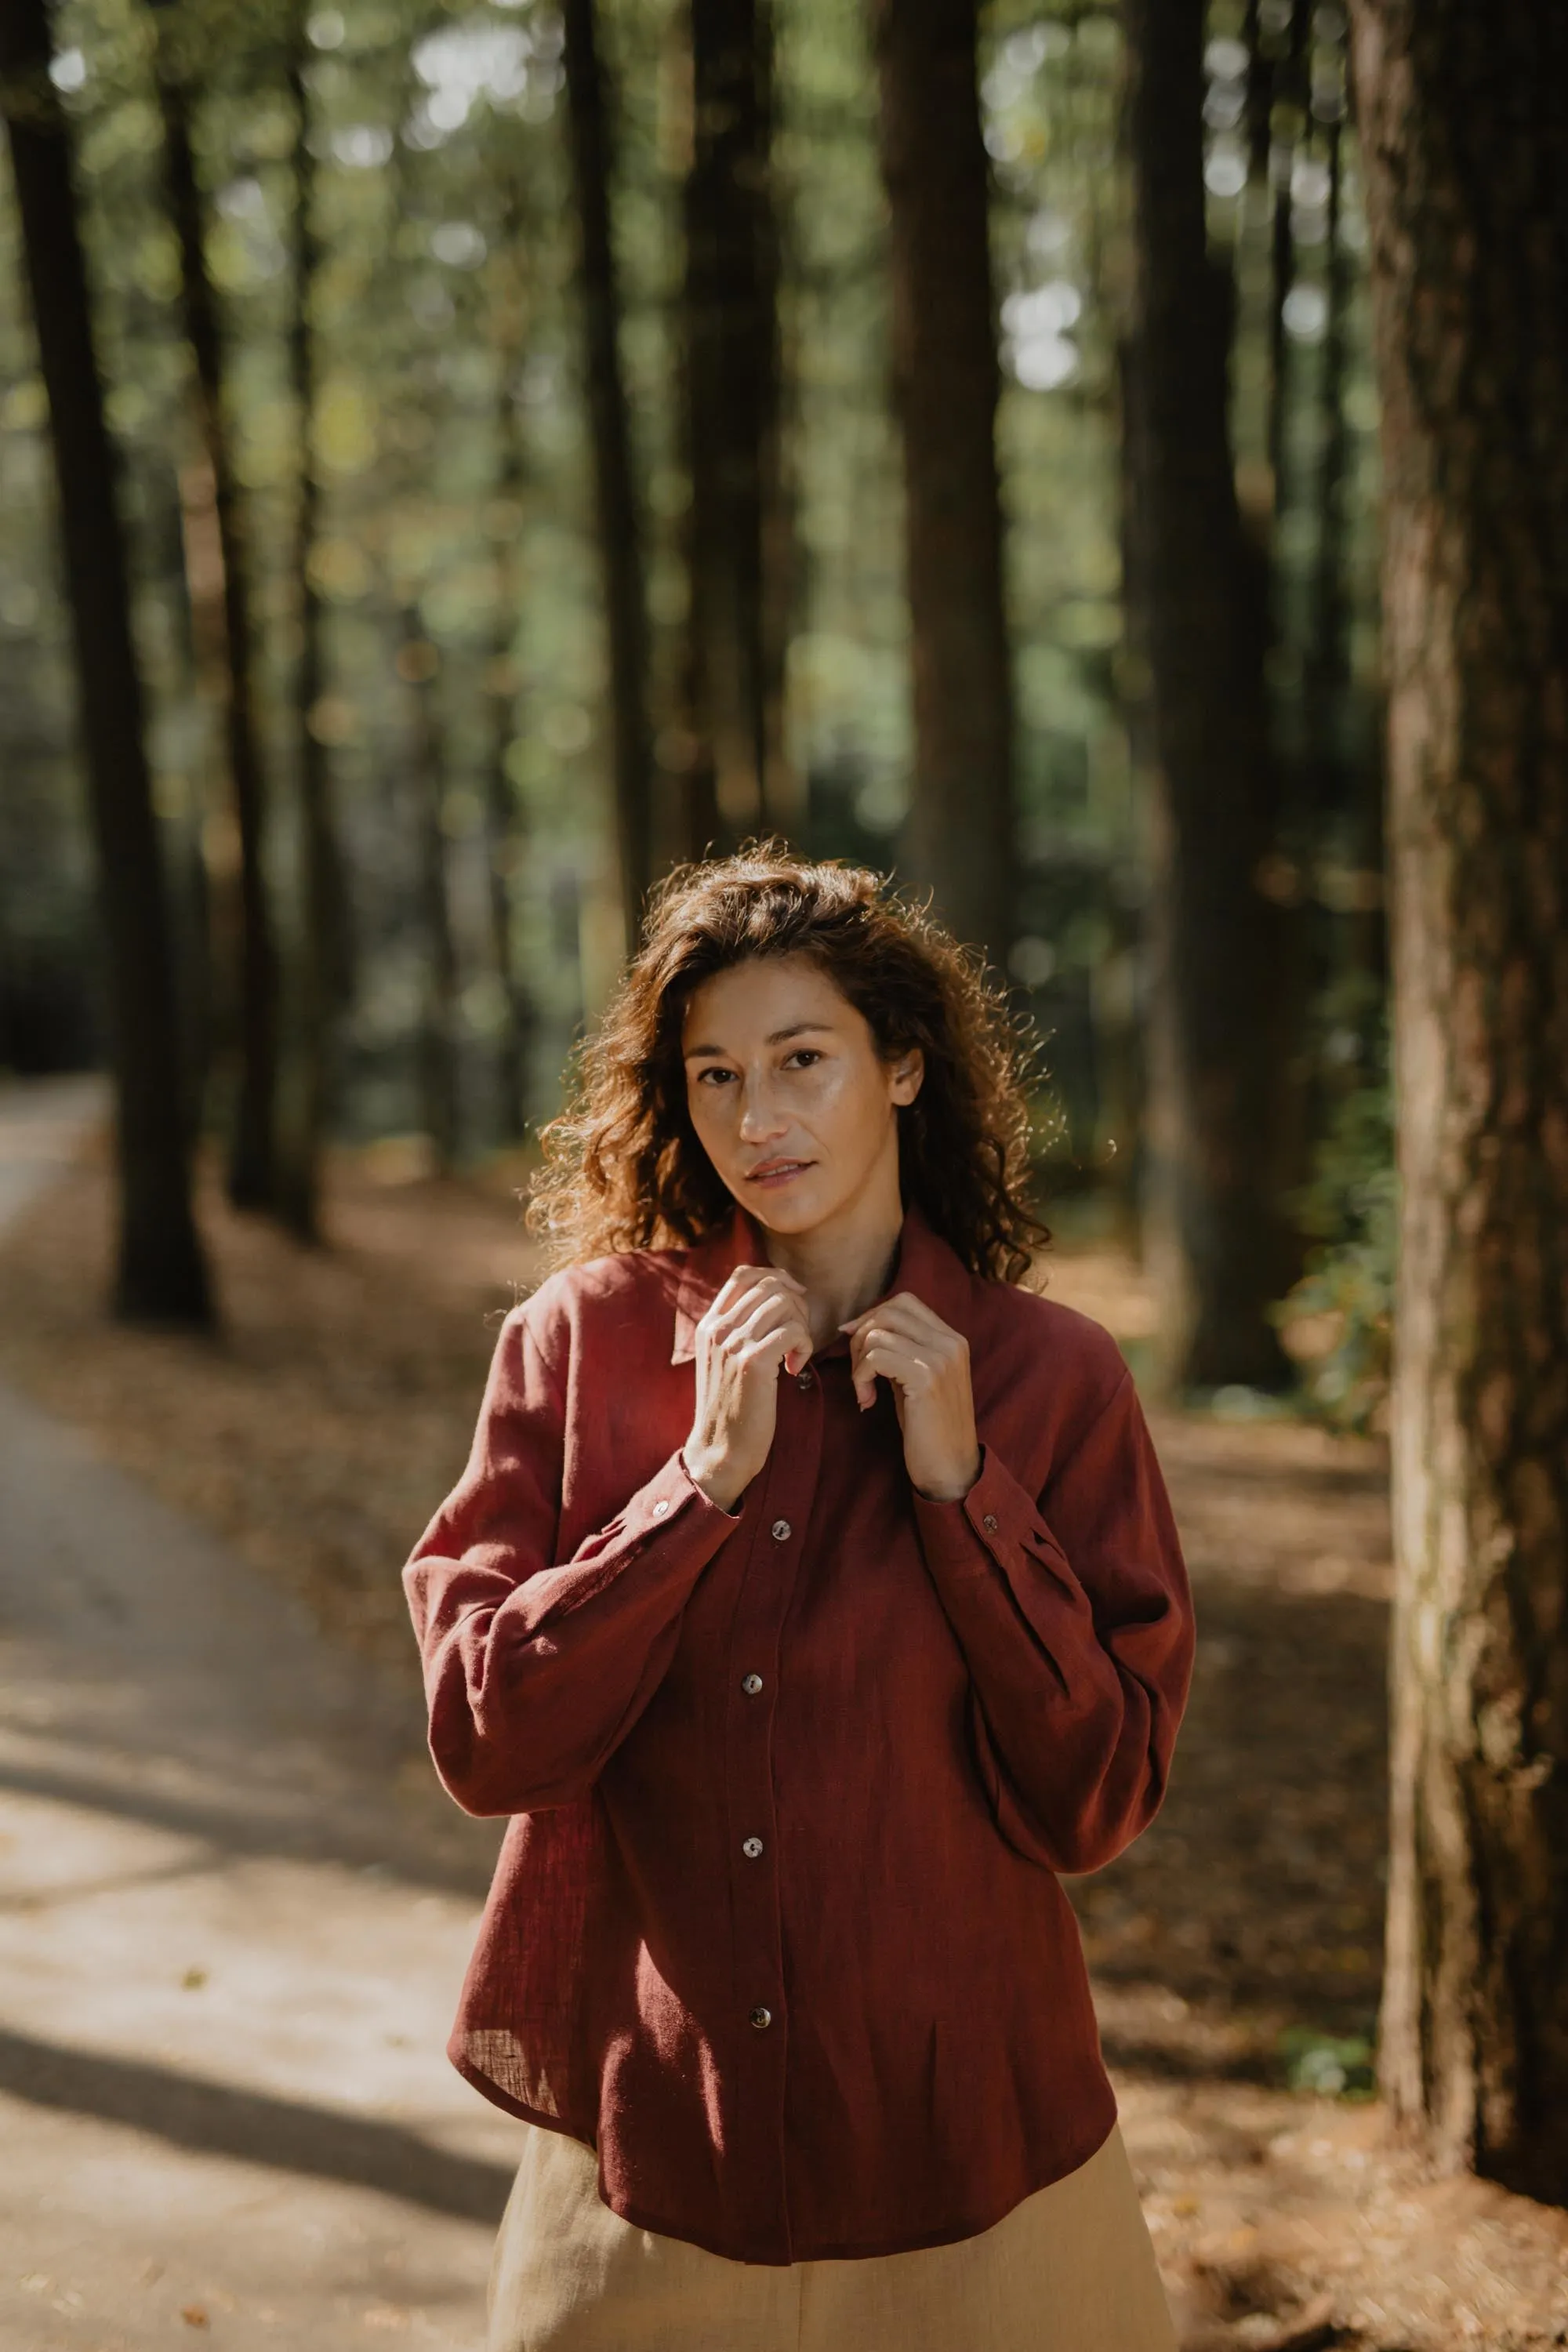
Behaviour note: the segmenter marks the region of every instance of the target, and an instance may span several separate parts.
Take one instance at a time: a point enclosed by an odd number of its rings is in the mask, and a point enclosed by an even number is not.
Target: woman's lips
[[[793,1181],[810,1168],[815,1162],[780,1160],[765,1163],[748,1174],[746,1181],[765,1189],[777,1189]]]

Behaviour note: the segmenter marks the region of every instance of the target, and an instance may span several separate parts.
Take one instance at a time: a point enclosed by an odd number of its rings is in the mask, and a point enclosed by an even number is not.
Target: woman
[[[1192,1663],[1190,1596],[1163,1489],[1126,1366],[1098,1326],[1020,1287],[1042,1234],[1021,1202],[1026,1115],[1002,1021],[957,947],[866,874],[767,850],[686,869],[665,888],[552,1147],[535,1213],[566,1261],[503,1327],[468,1467],[405,1571],[426,1671],[433,1757],[448,1791],[470,1812],[511,1816],[449,2053],[470,2082],[531,2126],[490,2279],[492,2352],[1165,2352],[1174,2343],[1104,2071],[1075,1920],[1057,1876],[1105,1864],[1149,1823],[1162,1799]]]

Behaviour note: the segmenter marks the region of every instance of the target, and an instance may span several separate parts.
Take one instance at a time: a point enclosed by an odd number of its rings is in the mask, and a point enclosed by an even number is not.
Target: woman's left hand
[[[980,1472],[980,1454],[974,1420],[967,1340],[907,1290],[879,1303],[841,1327],[850,1337],[852,1379],[862,1411],[873,1403],[878,1376],[889,1380],[903,1436],[906,1465],[912,1485],[929,1499],[955,1501],[967,1493]]]

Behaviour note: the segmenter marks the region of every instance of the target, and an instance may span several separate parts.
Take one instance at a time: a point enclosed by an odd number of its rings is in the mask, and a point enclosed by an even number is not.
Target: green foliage
[[[1281,1325],[1300,1328],[1310,1318],[1327,1343],[1310,1356],[1303,1368],[1302,1392],[1310,1410],[1334,1428],[1362,1433],[1377,1426],[1387,1392],[1390,1370],[1398,1196],[1385,1023],[1380,1012],[1363,1067],[1335,1098],[1315,1156],[1314,1175],[1295,1203],[1302,1230],[1314,1239],[1304,1276],[1275,1312]],[[1354,1030],[1339,1029],[1329,1034],[1354,1042]]]
[[[1356,2102],[1371,2101],[1375,2095],[1374,2054],[1372,2041],[1360,2036],[1334,2037],[1306,2025],[1287,2028],[1279,2037],[1277,2050],[1287,2084],[1295,2092]]]

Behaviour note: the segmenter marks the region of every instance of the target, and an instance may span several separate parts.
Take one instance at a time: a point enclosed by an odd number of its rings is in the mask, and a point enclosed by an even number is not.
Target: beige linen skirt
[[[489,2352],[1175,2352],[1176,2339],[1120,2128],[1076,2171],[1029,2197],[989,2231],[955,2243],[871,2259],[805,2261],[787,2267],[746,2265],[628,2223],[599,2201],[594,2151],[563,2135],[528,2126],[528,2141],[498,2238],[490,2275]]]

